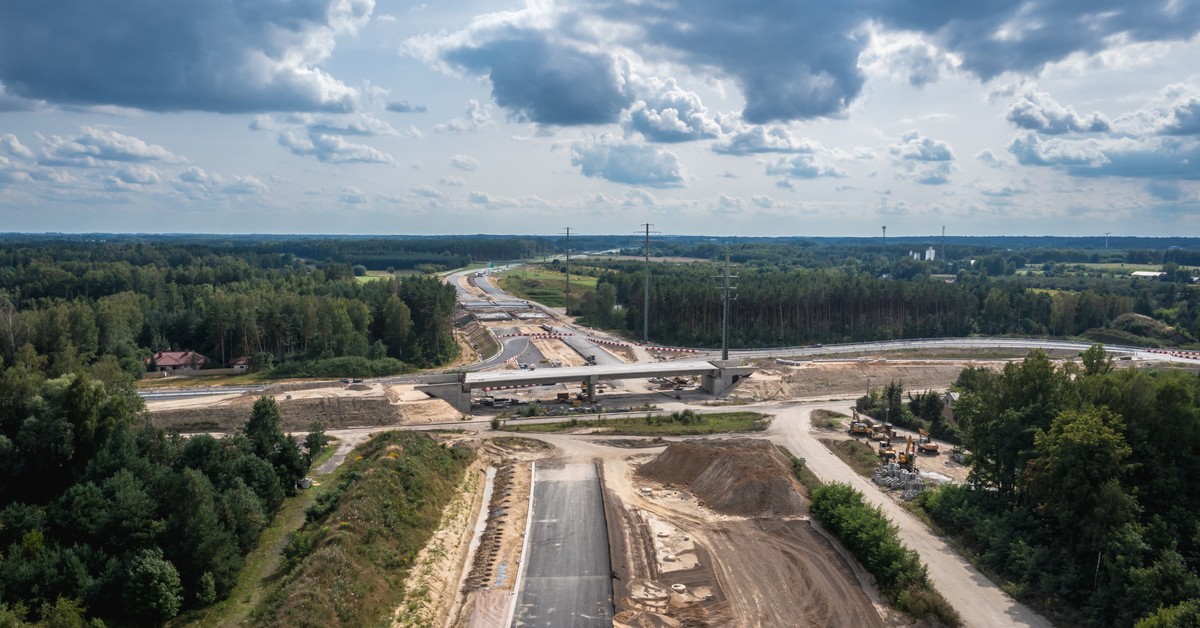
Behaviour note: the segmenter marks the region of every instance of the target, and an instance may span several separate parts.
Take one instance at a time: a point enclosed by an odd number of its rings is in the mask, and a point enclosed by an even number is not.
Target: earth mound
[[[705,506],[722,513],[743,516],[794,516],[806,512],[806,503],[798,483],[792,474],[790,463],[773,444],[765,440],[736,439],[732,440],[708,440],[673,443],[654,459],[638,469],[642,476],[662,483],[687,487]]]

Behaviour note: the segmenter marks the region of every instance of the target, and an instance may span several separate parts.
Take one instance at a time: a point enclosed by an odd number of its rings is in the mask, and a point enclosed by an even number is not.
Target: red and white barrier
[[[482,387],[481,390],[486,392],[496,390],[502,390],[524,388],[530,388],[536,386],[536,384],[516,384],[512,385],[508,385],[489,387]]]
[[[575,336],[575,334],[571,333],[548,334],[548,333],[510,333],[506,334],[498,334],[498,337],[502,338],[509,337],[524,337],[544,339],[558,339],[566,337]]]

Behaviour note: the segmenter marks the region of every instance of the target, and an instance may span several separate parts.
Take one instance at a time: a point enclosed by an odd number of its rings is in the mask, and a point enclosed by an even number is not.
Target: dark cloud
[[[387,103],[386,108],[389,111],[399,113],[423,113],[427,111],[426,105],[412,104],[407,101],[394,101]]]
[[[683,186],[685,175],[675,154],[652,146],[634,144],[614,143],[611,138],[605,137],[597,140],[575,142],[571,150],[571,164],[580,167],[582,174],[589,177],[597,177],[618,183],[662,188]]]
[[[625,87],[625,80],[614,57],[608,54],[588,51],[574,45],[552,40],[549,33],[540,30],[506,27],[484,34],[481,42],[454,44],[440,51],[441,58],[450,65],[489,77],[495,102],[510,112],[515,119],[551,125],[599,124],[617,122],[621,112],[633,102]]]
[[[286,110],[307,111],[348,111],[356,108],[359,94],[318,67],[331,54],[337,36],[356,32],[370,17],[375,0],[189,0],[185,2],[163,2],[156,0],[65,0],[54,2],[0,2],[0,78],[9,94],[67,104],[124,106],[157,111],[195,110],[229,112]]]
[[[1185,195],[1183,190],[1179,183],[1174,181],[1151,181],[1146,184],[1146,191],[1155,198],[1162,201],[1175,202],[1183,199]]]
[[[1087,117],[1080,116],[1071,106],[1063,107],[1046,93],[1040,92],[1029,92],[1021,95],[1009,106],[1006,119],[1021,128],[1052,135],[1070,133],[1095,133],[1111,131],[1111,124],[1101,113],[1095,112]]]

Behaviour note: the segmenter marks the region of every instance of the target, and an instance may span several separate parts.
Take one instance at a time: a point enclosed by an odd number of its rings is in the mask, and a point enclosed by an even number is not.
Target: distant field
[[[390,273],[386,271],[373,271],[369,270],[365,276],[358,276],[354,278],[360,283],[365,283],[379,280],[391,277],[401,277],[408,275],[421,274],[417,271],[397,271],[394,273]]]
[[[736,432],[759,431],[766,429],[767,415],[755,412],[729,412],[691,415],[685,419],[679,419],[678,414],[631,416],[611,419],[585,420],[574,419],[555,423],[523,424],[511,420],[502,430],[513,432],[546,433],[576,430],[582,428],[615,435],[697,435]]]
[[[519,298],[536,301],[550,307],[564,307],[565,301],[566,274],[539,268],[523,267],[504,273],[501,277],[501,288]],[[571,287],[573,303],[578,304],[583,295],[594,291],[597,280],[593,277],[571,274]]]
[[[1126,271],[1130,273],[1137,271],[1142,271],[1157,272],[1162,270],[1162,264],[1140,264],[1118,263],[1080,263],[1078,264],[1068,264],[1068,266],[1080,266],[1088,269],[1112,271]],[[1192,269],[1195,267],[1180,266],[1181,269]]]

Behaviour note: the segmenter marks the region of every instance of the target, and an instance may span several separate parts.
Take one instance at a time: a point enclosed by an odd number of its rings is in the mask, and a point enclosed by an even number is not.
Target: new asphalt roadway
[[[542,628],[595,627],[612,627],[613,606],[609,550],[599,477],[593,464],[568,464],[558,468],[537,467],[533,497],[533,512],[527,539],[528,547],[513,626]]]

